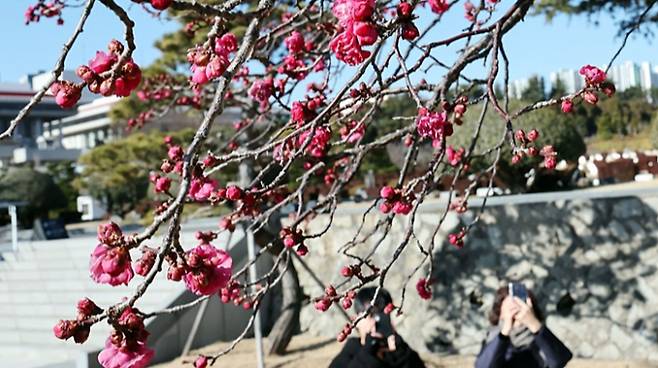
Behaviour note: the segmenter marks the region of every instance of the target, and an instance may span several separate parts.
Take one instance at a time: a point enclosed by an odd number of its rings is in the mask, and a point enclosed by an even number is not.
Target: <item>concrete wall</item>
[[[155,354],[151,362],[153,364],[169,361],[181,356],[201,307],[201,303],[193,307],[171,314],[163,314],[146,321],[146,328],[150,333],[148,341],[149,348],[155,350]],[[201,320],[191,345],[192,350],[219,341],[230,341],[238,337],[247,325],[252,312],[234,304],[223,304],[217,296],[213,295],[208,300],[207,305],[202,312]],[[271,293],[264,297],[260,312],[261,324],[267,334],[273,324],[279,308],[272,300],[277,297]],[[234,270],[239,269],[245,265],[248,259],[247,250],[247,241],[242,232],[238,231],[234,238],[239,240],[229,250],[234,262]],[[76,368],[102,368],[96,359],[101,349],[91,349],[80,354],[76,363]],[[199,297],[186,290],[168,303],[169,307],[179,306],[195,300]],[[259,277],[265,274],[273,265],[273,259],[268,253],[257,260],[256,265]],[[253,336],[253,329],[248,332],[247,337]]]
[[[404,314],[396,320],[400,332],[415,349],[444,354],[477,354],[488,327],[486,315],[490,308],[495,290],[511,279],[521,279],[536,292],[547,319],[547,326],[556,333],[577,356],[610,359],[620,358],[658,360],[658,189],[640,190],[641,198],[626,196],[625,192],[608,193],[601,191],[532,195],[493,199],[483,215],[480,223],[470,234],[463,249],[459,250],[445,242],[446,235],[473,219],[472,211],[460,216],[451,213],[436,237],[437,244],[433,256],[433,299],[429,302],[420,300],[415,291],[416,274],[405,284],[422,257],[415,242],[407,246],[384,284],[399,305],[402,288],[407,287]],[[348,260],[337,254],[338,248],[354,237],[366,207],[343,207],[335,217],[333,227],[323,237],[309,242],[310,254],[305,259],[312,269],[319,270],[323,282],[336,284],[343,280],[338,271]],[[302,328],[318,335],[335,336],[345,322],[334,307],[321,314],[308,305],[302,312]],[[414,230],[416,237],[426,246],[446,204],[434,202],[423,206]],[[375,259],[382,266],[402,239],[406,217],[395,219],[391,232],[381,244]],[[298,267],[305,293],[317,297],[323,293],[307,272]],[[311,222],[307,233],[319,232],[326,224],[326,214]],[[367,217],[363,233],[367,232],[382,215],[375,213]],[[355,248],[355,253],[363,255],[373,249],[374,240]],[[428,268],[427,262],[422,269],[423,275]],[[478,208],[475,200],[470,208]]]

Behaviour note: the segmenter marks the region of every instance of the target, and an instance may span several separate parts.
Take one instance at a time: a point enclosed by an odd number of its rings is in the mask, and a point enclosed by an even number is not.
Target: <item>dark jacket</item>
[[[563,368],[572,357],[570,350],[546,327],[542,326],[540,330],[535,334],[533,341],[530,345],[523,348],[515,348],[510,342],[509,337],[499,334],[488,343],[484,344],[475,364],[476,368]]]
[[[345,341],[343,348],[330,364],[329,368],[425,368],[424,364],[417,353],[408,346],[400,336],[396,335],[396,350],[391,352],[384,353],[382,359],[378,358],[375,350],[366,346],[362,346],[358,338],[350,338]]]

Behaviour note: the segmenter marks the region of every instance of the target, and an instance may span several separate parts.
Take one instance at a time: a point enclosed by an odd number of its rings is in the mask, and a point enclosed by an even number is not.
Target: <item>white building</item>
[[[543,86],[545,82],[544,81],[544,77],[537,75],[531,75],[530,77],[516,80],[510,81],[509,85],[509,89],[510,97],[517,99],[521,99],[523,94],[530,85],[530,81],[535,78],[539,79],[540,84]]]
[[[579,75],[578,71],[571,69],[562,69],[558,71],[550,73],[551,88],[554,88],[557,84],[558,79],[562,84],[566,93],[574,93],[583,87],[584,83],[582,76]]]
[[[77,205],[77,210],[81,215],[81,219],[84,221],[90,221],[100,219],[104,217],[107,213],[102,203],[98,200],[88,195],[82,195],[77,197],[76,203]]]
[[[126,123],[118,123],[114,124],[109,116],[110,109],[121,99],[115,96],[99,98],[89,103],[78,106],[77,113],[74,115],[44,123],[41,139],[49,145],[62,147],[71,150],[78,150],[83,152],[105,142],[118,138],[124,135],[127,127]],[[199,123],[200,117],[195,117],[185,113],[189,108],[183,107],[179,110],[174,109],[163,116],[146,123],[142,131],[158,130],[163,131],[175,131],[187,128],[196,128]],[[219,122],[231,124],[241,118],[241,109],[233,107],[223,109],[223,113],[217,118]]]
[[[640,67],[635,63],[631,61],[627,61],[623,63],[610,68],[610,77],[614,83],[617,90],[619,91],[623,91],[632,87],[641,87],[641,80]]]
[[[608,79],[612,81],[618,91],[623,91],[633,87],[639,87],[644,91],[648,91],[654,88],[658,88],[658,66],[653,65],[649,62],[643,62],[639,64],[631,61],[626,62],[612,66],[608,72]],[[551,86],[554,87],[559,79],[564,86],[567,93],[572,93],[578,90],[584,86],[584,80],[577,70],[569,69],[562,69],[558,71],[550,73],[550,78]]]
[[[639,87],[644,91],[648,91],[654,88],[658,88],[658,66],[654,66],[649,62],[642,62],[639,65],[631,61],[627,61],[623,63],[612,67],[609,72],[609,77],[615,84],[617,91],[623,91],[632,87]]]
[[[644,62],[640,64],[640,86],[644,91],[648,91],[652,89],[658,87],[658,73],[655,73],[650,62]]]
[[[529,78],[525,78],[523,79],[515,80],[510,82],[509,85],[509,92],[511,97],[517,99],[521,99],[522,94],[526,90],[529,85]]]
[[[15,164],[20,164],[33,159],[37,161],[62,159],[66,157],[67,153],[60,150],[51,150],[43,155],[34,153],[39,150],[39,142],[38,137],[43,133],[43,122],[51,120],[61,118],[74,114],[75,110],[62,109],[55,102],[54,96],[45,96],[32,110],[17,127],[12,137],[0,142],[0,167]],[[28,83],[0,83],[0,131],[3,131],[9,127],[11,120],[15,118],[19,112],[31,99],[35,93],[33,86]]]
[[[110,119],[108,115],[112,107],[120,99],[117,97],[105,97],[94,100],[90,103],[78,106],[77,114],[60,119],[54,120],[44,123],[42,139],[48,143],[48,145],[60,146],[66,149],[86,150],[94,147],[98,144],[114,138],[120,134],[117,127],[113,127]]]

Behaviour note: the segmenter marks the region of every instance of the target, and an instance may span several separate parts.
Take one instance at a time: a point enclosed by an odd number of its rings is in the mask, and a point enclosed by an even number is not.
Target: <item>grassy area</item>
[[[654,148],[658,148],[658,142],[652,142],[649,134],[639,134],[632,136],[620,136],[608,139],[602,139],[597,137],[593,137],[586,140],[588,153],[596,153],[616,151],[621,153],[624,149],[639,150],[646,150]]]

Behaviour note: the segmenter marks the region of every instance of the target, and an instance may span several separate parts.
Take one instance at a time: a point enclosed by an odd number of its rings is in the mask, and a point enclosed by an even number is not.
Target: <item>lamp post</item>
[[[16,205],[8,205],[8,209],[11,220],[11,229],[12,249],[15,254],[18,250],[18,240],[17,217],[17,209]]]

